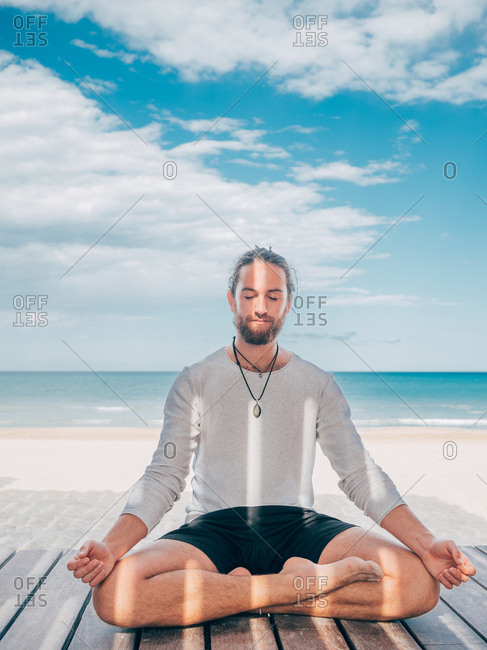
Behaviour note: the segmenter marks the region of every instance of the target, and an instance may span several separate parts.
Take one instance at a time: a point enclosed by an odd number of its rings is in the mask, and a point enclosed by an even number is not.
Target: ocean
[[[164,401],[177,372],[101,372],[97,375],[90,372],[0,372],[0,427],[161,427]],[[352,418],[357,427],[404,426],[424,425],[481,428],[487,426],[487,415],[482,417],[487,410],[487,372],[385,372],[377,374],[370,372],[335,372],[334,376],[341,387],[351,408]]]

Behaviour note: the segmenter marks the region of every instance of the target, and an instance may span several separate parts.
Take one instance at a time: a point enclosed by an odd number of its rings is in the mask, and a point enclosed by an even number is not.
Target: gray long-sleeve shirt
[[[151,463],[133,488],[122,514],[134,514],[144,522],[150,532],[180,497],[193,455],[192,503],[186,509],[186,523],[201,514],[230,507],[265,505],[290,505],[312,507],[314,500],[312,477],[317,441],[339,477],[338,486],[364,513],[379,523],[390,509],[405,502],[388,476],[371,458],[351,420],[349,406],[333,376],[295,354],[284,368],[273,372],[261,401],[262,415],[256,419],[253,414],[254,403],[237,366],[221,348],[201,361],[183,369],[174,382],[166,399],[162,432]],[[268,375],[244,371],[254,396],[259,397]]]

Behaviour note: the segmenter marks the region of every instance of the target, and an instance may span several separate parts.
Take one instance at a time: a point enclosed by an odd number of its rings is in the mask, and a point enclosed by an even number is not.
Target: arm
[[[420,557],[429,573],[447,588],[452,589],[453,585],[457,586],[468,580],[469,576],[475,575],[476,571],[474,567],[452,540],[438,540],[420,521],[412,512],[407,505],[403,504],[394,508],[383,517],[380,525],[409,548]]]
[[[148,533],[152,531],[179,498],[185,486],[185,479],[188,474],[191,457],[198,443],[200,432],[200,419],[198,389],[190,370],[186,366],[175,380],[168,394],[164,409],[164,422],[158,445],[148,466],[143,475],[134,486],[122,513],[136,515],[147,527]]]
[[[199,435],[199,414],[197,408],[197,391],[191,379],[189,368],[184,368],[173,384],[169,392],[164,409],[164,423],[158,445],[151,462],[142,476],[133,487],[129,498],[118,520],[101,542],[86,540],[81,547],[79,552],[68,562],[67,567],[75,576],[94,587],[107,577],[118,560],[150,532],[159,522],[164,514],[170,510],[184,488],[191,456]]]
[[[317,419],[317,439],[323,452],[340,478],[338,486],[354,504],[379,525],[382,517],[395,506],[405,503],[391,479],[369,455],[351,419],[350,408],[341,390],[332,375],[328,375],[321,395]]]
[[[367,515],[402,542],[420,557],[427,570],[449,590],[466,581],[470,575],[475,575],[475,569],[452,540],[438,540],[413,514],[389,477],[373,460],[364,447],[360,437],[351,420],[350,409],[342,392],[332,375],[322,395],[317,424],[317,437],[323,451],[340,477],[339,486],[352,501]]]

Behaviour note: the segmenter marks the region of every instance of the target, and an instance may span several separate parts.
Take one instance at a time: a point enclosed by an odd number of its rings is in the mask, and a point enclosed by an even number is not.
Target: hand
[[[68,570],[73,571],[73,575],[84,582],[89,583],[90,587],[94,587],[101,583],[109,574],[112,570],[116,562],[116,558],[112,555],[107,547],[104,543],[91,540],[87,540],[82,545],[79,552],[68,562],[67,566]]]
[[[430,574],[448,589],[458,586],[469,579],[469,576],[475,575],[476,569],[464,554],[460,551],[455,543],[450,540],[441,540],[433,539],[427,548],[421,553],[420,557]]]

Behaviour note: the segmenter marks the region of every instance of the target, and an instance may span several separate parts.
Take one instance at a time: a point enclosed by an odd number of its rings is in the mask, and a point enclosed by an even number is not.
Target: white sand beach
[[[114,522],[124,506],[130,489],[150,461],[159,437],[159,429],[88,428],[30,429],[0,429],[0,546],[20,549],[77,548],[84,538],[100,539]],[[487,429],[470,429],[426,427],[359,429],[365,445],[374,459],[391,477],[413,511],[436,536],[454,539],[458,544],[487,544]],[[318,447],[314,477],[316,509],[388,536],[387,532],[376,525],[350,502],[337,486],[338,477]],[[141,544],[145,544],[183,523],[190,493],[188,476],[186,489],[173,508]]]

